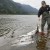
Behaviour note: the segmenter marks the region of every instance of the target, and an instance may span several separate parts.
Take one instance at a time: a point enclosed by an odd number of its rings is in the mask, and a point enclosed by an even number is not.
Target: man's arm
[[[40,16],[42,13],[41,7],[38,12],[38,19],[40,22]]]
[[[50,4],[49,6],[49,12],[50,10]]]
[[[50,5],[48,5],[49,9],[48,10],[50,15]]]
[[[38,12],[38,16],[39,18],[42,13],[41,7]]]

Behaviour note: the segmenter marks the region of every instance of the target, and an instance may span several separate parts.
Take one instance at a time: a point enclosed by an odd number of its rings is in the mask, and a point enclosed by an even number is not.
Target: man
[[[42,32],[44,32],[44,28],[46,21],[48,25],[47,31],[48,29],[48,35],[50,31],[50,18],[49,14],[50,8],[48,4],[47,6],[45,1],[42,1],[41,3],[42,5],[40,9],[39,8],[38,17],[40,21],[40,15],[42,15],[42,22],[41,26]]]

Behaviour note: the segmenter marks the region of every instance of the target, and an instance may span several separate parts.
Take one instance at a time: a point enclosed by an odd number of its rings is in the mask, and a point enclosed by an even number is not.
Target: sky
[[[41,6],[41,1],[44,1],[42,0],[13,0],[13,1],[23,4],[29,5],[35,8],[39,9]],[[50,0],[43,0],[47,2],[46,3],[50,5]]]

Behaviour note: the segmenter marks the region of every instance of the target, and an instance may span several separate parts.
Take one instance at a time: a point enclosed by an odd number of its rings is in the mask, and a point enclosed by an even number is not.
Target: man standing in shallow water
[[[49,13],[50,9],[49,5],[47,5],[45,1],[42,1],[41,4],[42,5],[39,10],[38,14],[39,22],[40,20],[40,15],[42,15],[42,21],[41,28],[42,32],[44,32],[44,28],[46,21],[48,26],[47,31],[47,37],[49,35],[50,31],[50,17]]]

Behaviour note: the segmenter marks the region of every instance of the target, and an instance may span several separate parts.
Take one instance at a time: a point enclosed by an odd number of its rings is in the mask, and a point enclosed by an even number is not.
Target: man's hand
[[[39,16],[38,18],[39,22],[41,20]]]

